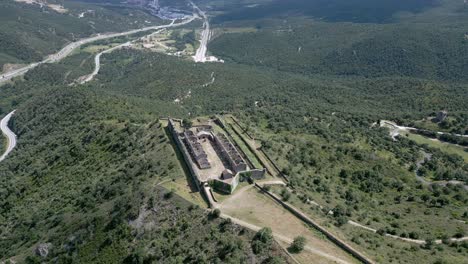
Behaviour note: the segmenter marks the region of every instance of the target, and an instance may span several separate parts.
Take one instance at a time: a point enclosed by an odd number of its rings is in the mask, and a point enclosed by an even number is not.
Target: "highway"
[[[210,30],[210,26],[208,18],[205,12],[204,12],[197,6],[192,2],[191,1],[192,6],[203,19],[204,20],[203,24],[203,28],[204,28],[202,32],[200,41],[200,45],[195,54],[193,58],[195,62],[206,62],[207,60],[207,55],[206,57],[207,50],[207,46],[210,36],[211,31]]]
[[[83,45],[91,43],[96,41],[113,38],[129,35],[135,34],[141,32],[152,30],[156,30],[171,27],[175,27],[187,24],[195,20],[196,16],[194,14],[191,18],[178,23],[173,20],[170,24],[157,26],[151,26],[119,33],[113,33],[99,34],[95,36],[83,39],[69,44],[56,53],[48,56],[47,58],[40,62],[36,62],[24,67],[4,73],[0,77],[0,85],[16,77],[20,76],[24,74],[30,70],[42,64],[47,63],[54,63],[59,61],[63,59],[69,55],[77,48]]]
[[[14,148],[16,145],[16,136],[8,127],[8,125],[9,121],[16,110],[14,110],[4,117],[0,122],[0,129],[7,139],[7,146],[5,151],[0,158],[0,162],[4,160],[7,156]]]

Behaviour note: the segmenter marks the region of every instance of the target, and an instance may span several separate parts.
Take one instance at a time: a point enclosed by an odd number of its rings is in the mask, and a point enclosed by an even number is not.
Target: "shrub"
[[[210,215],[213,219],[218,218],[220,217],[221,213],[221,211],[217,208],[215,209],[212,211],[211,211]]]
[[[288,249],[289,251],[293,253],[297,253],[301,252],[304,248],[306,243],[306,239],[302,236],[297,236],[299,237],[296,237],[291,245]]]
[[[281,193],[281,195],[284,201],[288,201],[290,199],[291,195],[291,194],[287,189],[283,189]]]
[[[173,197],[174,195],[174,191],[172,190],[164,194],[164,197],[165,199],[169,199]]]
[[[384,236],[386,232],[385,231],[384,229],[379,229],[377,230],[377,234],[378,234],[382,236]]]
[[[267,250],[271,247],[273,239],[272,231],[269,227],[264,227],[257,232],[253,239],[252,244],[252,249],[255,254],[259,254],[265,250]]]

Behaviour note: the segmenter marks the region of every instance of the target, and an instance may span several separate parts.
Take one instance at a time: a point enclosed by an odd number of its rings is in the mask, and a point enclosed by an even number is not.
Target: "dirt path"
[[[261,227],[270,227],[275,235],[284,242],[291,243],[294,238],[298,236],[304,236],[307,240],[307,246],[311,252],[324,257],[332,261],[340,263],[356,263],[355,259],[351,257],[341,249],[320,235],[296,217],[268,197],[261,193],[255,188],[248,186],[242,189],[221,203],[219,207],[222,213],[236,219],[240,220],[253,230],[257,230]]]
[[[408,242],[419,244],[424,244],[427,242],[424,240],[420,240],[416,239],[406,238],[394,235],[389,234],[385,234],[385,236],[401,240]],[[348,223],[356,227],[357,227],[376,233],[377,231],[376,229],[363,225],[353,221],[349,220]],[[450,238],[449,241],[456,242],[460,242],[468,240],[468,236],[464,236],[466,237],[458,238]],[[434,243],[438,244],[442,244],[442,240],[438,239],[440,240],[435,240]]]
[[[354,262],[349,262],[324,252],[308,245],[303,248],[304,249],[316,255],[323,257],[332,261],[336,263],[347,264],[353,263]],[[247,228],[254,231],[257,231],[261,229],[261,227],[233,217],[229,215],[225,214],[221,214],[222,219],[223,218],[230,218],[232,221],[234,223]],[[286,236],[273,232],[273,236],[278,240],[291,244],[292,243],[294,239],[290,237]]]

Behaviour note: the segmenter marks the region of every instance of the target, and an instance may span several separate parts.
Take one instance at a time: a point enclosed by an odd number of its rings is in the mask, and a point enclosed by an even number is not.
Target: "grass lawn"
[[[164,182],[161,186],[169,190],[173,190],[176,194],[188,201],[194,204],[198,205],[202,208],[208,208],[208,206],[206,202],[199,192],[193,192],[187,182],[186,178],[180,178]]]
[[[301,264],[308,264],[312,263],[317,264],[327,264],[336,263],[335,261],[327,259],[327,258],[314,254],[306,250],[301,251],[303,252],[292,254],[290,255],[294,260]],[[288,243],[281,241],[277,242],[284,248],[286,249],[290,246]]]

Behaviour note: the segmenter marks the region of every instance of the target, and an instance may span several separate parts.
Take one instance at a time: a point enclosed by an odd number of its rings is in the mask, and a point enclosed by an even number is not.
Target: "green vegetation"
[[[258,231],[254,237],[252,244],[253,253],[258,254],[269,249],[272,246],[273,240],[272,230],[269,228],[263,228]]]
[[[295,253],[299,253],[304,249],[306,242],[306,238],[302,236],[297,236],[299,237],[294,238],[293,242],[289,248],[287,249],[291,252]]]
[[[276,17],[273,12],[264,17],[251,16],[252,21],[220,18],[218,26],[256,29],[220,35],[209,45],[210,52],[226,60],[226,64],[199,64],[166,55],[136,50],[119,50],[103,56],[101,70],[94,80],[83,86],[68,86],[77,78],[92,71],[93,57],[87,52],[79,52],[57,64],[41,65],[13,83],[1,86],[0,113],[18,109],[11,126],[18,135],[18,146],[9,158],[0,164],[0,237],[0,258],[34,262],[33,251],[39,243],[52,243],[51,251],[44,261],[99,263],[138,262],[207,262],[238,263],[247,261],[273,263],[284,257],[265,229],[256,235],[185,202],[178,195],[191,200],[190,192],[180,186],[185,175],[158,118],[169,116],[187,119],[229,113],[235,116],[287,177],[290,188],[272,187],[274,192],[380,263],[464,263],[468,256],[466,242],[451,242],[449,238],[467,235],[467,190],[460,184],[444,183],[431,184],[431,180],[468,182],[468,166],[465,149],[456,146],[442,147],[437,143],[413,134],[392,141],[387,129],[376,126],[378,120],[394,120],[402,124],[416,123],[444,108],[453,114],[444,124],[436,125],[446,131],[465,133],[468,104],[466,15],[457,1],[448,0],[426,12],[422,5],[402,8],[416,14],[397,14],[393,5],[382,18],[391,24],[329,22],[350,20],[336,19],[326,11],[323,21],[311,20],[317,14],[285,19]],[[3,62],[25,62],[39,58],[72,39],[66,32],[75,32],[83,36],[104,30],[123,29],[122,23],[95,23],[103,27],[91,30],[69,15],[50,14],[45,18],[31,5],[17,11],[17,3],[2,3],[0,9],[9,24],[0,30]],[[251,193],[258,205],[255,209],[236,208],[243,203],[233,203],[231,214],[259,225],[269,212],[262,209],[268,202]],[[18,32],[38,32],[36,27],[55,28],[55,35],[46,29],[43,39],[32,34],[30,43],[17,36]],[[303,224],[275,225],[279,232],[290,232],[293,225],[298,235],[305,232]],[[380,235],[385,233],[429,242],[422,246]],[[235,125],[231,129],[242,150],[249,149]],[[378,234],[348,224],[348,219],[376,229]],[[177,36],[180,44],[192,40],[191,30]],[[212,84],[204,87],[214,71],[217,80]],[[18,22],[11,14],[23,14],[24,22]],[[298,220],[284,213],[285,222]],[[421,127],[434,128],[434,124],[420,123]],[[372,17],[363,20],[376,22]]]
[[[438,140],[425,137],[421,135],[409,133],[407,135],[405,134],[403,135],[419,144],[423,145],[423,144],[428,146],[429,147],[433,148],[437,148],[449,154],[454,154],[463,157],[465,163],[468,163],[468,152],[466,151],[466,147],[463,147],[459,146],[449,143],[442,142]]]
[[[145,108],[121,97],[94,91],[86,87],[69,87],[66,80],[74,70],[81,71],[78,66],[84,57],[82,53],[70,57],[59,64],[44,65],[32,71],[14,85],[3,85],[2,90],[5,96],[0,100],[1,109],[18,108],[18,113],[12,121],[12,128],[18,135],[19,143],[13,154],[0,165],[1,188],[0,234],[4,238],[0,244],[0,259],[5,260],[10,258],[20,262],[54,261],[67,262],[74,260],[89,263],[111,263],[141,261],[167,262],[176,260],[194,263],[207,262],[240,263],[248,260],[259,262],[268,259],[286,259],[277,244],[253,257],[251,242],[254,234],[225,220],[208,218],[207,213],[183,200],[173,192],[162,189],[156,185],[165,180],[185,178],[172,147],[158,119],[162,114],[149,113]],[[51,244],[47,258],[33,255],[38,244]]]
[[[66,43],[98,33],[107,32],[117,32],[149,25],[144,21],[148,21],[153,24],[161,23],[160,19],[154,17],[140,10],[125,8],[109,8],[88,4],[67,1],[63,3],[68,10],[68,13],[58,13],[46,7],[40,9],[39,5],[33,5],[21,3],[17,3],[13,1],[1,1],[0,6],[0,72],[6,63],[18,64],[34,62],[42,60],[47,55],[54,53],[63,47]],[[79,14],[89,10],[93,11],[85,14],[83,18],[79,18]]]

